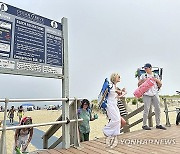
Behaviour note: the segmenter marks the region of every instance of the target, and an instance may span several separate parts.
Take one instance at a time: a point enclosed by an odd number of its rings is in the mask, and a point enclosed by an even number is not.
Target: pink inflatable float
[[[147,78],[145,82],[138,87],[134,92],[135,93],[133,93],[136,98],[139,98],[146,92],[154,85],[154,79],[152,78]]]

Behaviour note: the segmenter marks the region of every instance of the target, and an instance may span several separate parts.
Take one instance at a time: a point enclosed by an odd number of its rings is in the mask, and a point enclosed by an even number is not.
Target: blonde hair
[[[117,76],[121,76],[117,73],[112,73],[110,77],[110,81],[114,84]]]

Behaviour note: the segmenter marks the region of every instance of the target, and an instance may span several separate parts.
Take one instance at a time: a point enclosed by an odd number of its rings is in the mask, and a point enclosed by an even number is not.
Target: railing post
[[[74,144],[75,133],[74,129],[75,131],[75,123],[70,123],[70,145]],[[71,121],[72,118],[73,119],[75,119],[75,110],[76,112],[75,105],[76,101],[74,100],[72,103],[70,110],[69,108],[70,117],[69,115]]]
[[[163,99],[164,101],[165,110],[164,110],[166,117],[166,125],[167,127],[171,127],[171,126],[168,113],[168,109],[167,105],[166,98]]]
[[[80,145],[80,139],[79,134],[78,121],[78,115],[77,110],[79,106],[78,107],[79,103],[79,102],[76,98],[75,101],[75,117],[74,117],[76,120],[77,121],[73,124],[75,125],[74,129],[75,133],[74,138],[74,146],[79,147]]]
[[[126,125],[124,126],[123,131],[125,133],[130,132],[130,128],[128,127],[129,125],[129,120],[124,117],[123,117],[126,121]],[[124,106],[127,112],[127,105],[125,99],[125,97],[124,97],[121,99]]]
[[[5,108],[4,115],[3,128],[1,137],[0,152],[2,154],[6,154],[7,153],[6,150],[6,124],[7,110],[7,106],[9,101],[6,97],[5,102]]]
[[[70,135],[71,133],[70,138],[70,144],[72,144],[77,147],[79,147],[79,139],[80,141],[79,137],[78,122],[78,115],[77,111],[78,107],[78,102],[80,101],[77,101],[76,97],[75,100],[73,102],[70,112],[70,119],[74,119],[77,121],[75,122],[70,124]]]
[[[43,149],[48,149],[48,141],[47,136],[44,136],[43,139]]]
[[[153,121],[152,116],[150,116],[152,113],[152,106],[150,106],[150,108],[148,116],[148,121],[149,127],[153,127]]]

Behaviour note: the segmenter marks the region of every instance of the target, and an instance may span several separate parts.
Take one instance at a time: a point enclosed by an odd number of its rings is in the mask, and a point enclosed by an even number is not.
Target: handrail
[[[122,130],[124,133],[129,132],[131,131],[129,129],[137,125],[143,121],[143,118],[139,118],[141,119],[138,119],[134,122],[130,124],[129,123],[129,122],[128,123],[128,125],[124,126],[124,128]],[[130,113],[126,116],[123,118],[127,121],[129,121],[130,117],[131,118],[139,113],[144,110],[144,105],[141,106],[135,110]],[[149,125],[152,126],[153,126],[152,117],[153,116],[156,114],[153,112],[152,113],[152,109],[151,107],[149,113],[148,117]]]
[[[45,123],[34,124],[24,125],[16,126],[6,127],[5,129],[8,130],[20,129],[25,128],[37,127],[42,126],[50,125],[61,124],[65,124],[69,122],[70,123],[78,121],[79,122],[84,120],[82,119],[77,119],[79,120],[74,119],[74,120],[60,121]],[[1,128],[0,127],[0,131],[3,131],[4,129],[4,128]]]
[[[125,119],[130,119],[130,118],[144,110],[144,105],[142,105],[142,106],[133,111],[126,116]]]
[[[8,99],[8,102],[27,102],[31,101],[32,102],[36,102],[40,101],[38,102],[49,101],[72,101],[76,99],[74,98],[61,98],[60,99],[58,98],[53,99],[55,98],[49,98],[45,99],[39,98],[41,99]],[[0,102],[5,102],[6,99],[0,99]],[[84,98],[78,98],[78,100],[82,100]]]
[[[33,124],[20,126],[16,126],[6,127],[7,110],[7,104],[10,102],[30,102],[28,101],[35,102],[41,102],[46,101],[44,102],[51,101],[63,101],[69,103],[69,101],[75,101],[76,104],[77,102],[77,100],[81,100],[84,98],[63,98],[43,99],[10,99],[4,98],[6,99],[0,99],[0,102],[4,102],[5,104],[4,118],[3,122],[3,126],[4,127],[0,128],[0,131],[2,131],[0,147],[0,153],[4,154],[5,153],[6,145],[5,141],[6,135],[6,130],[11,130],[24,128],[37,127],[49,125],[53,125],[66,124],[75,123],[73,124],[77,126],[75,128],[79,127],[78,126],[78,122],[83,121],[83,119],[76,119],[78,118],[70,119],[70,121],[68,117],[66,117],[66,120],[60,121],[51,122],[45,123]],[[76,133],[76,136],[74,136],[74,142],[78,142],[78,136],[79,137]],[[78,112],[76,111],[75,111],[76,113]],[[74,130],[77,131],[77,129]],[[75,141],[76,139],[77,141]]]

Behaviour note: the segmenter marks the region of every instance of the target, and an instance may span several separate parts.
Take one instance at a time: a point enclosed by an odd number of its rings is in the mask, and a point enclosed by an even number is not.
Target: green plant
[[[138,100],[137,101],[141,103],[143,103],[143,99],[142,98],[138,98]]]
[[[132,101],[132,105],[136,105],[137,103],[137,99],[133,99]]]
[[[126,98],[126,102],[129,103],[131,100],[131,98]]]
[[[99,100],[95,99],[91,101],[91,104],[93,104],[93,109],[97,109],[95,110],[99,109],[98,106],[98,101]]]

